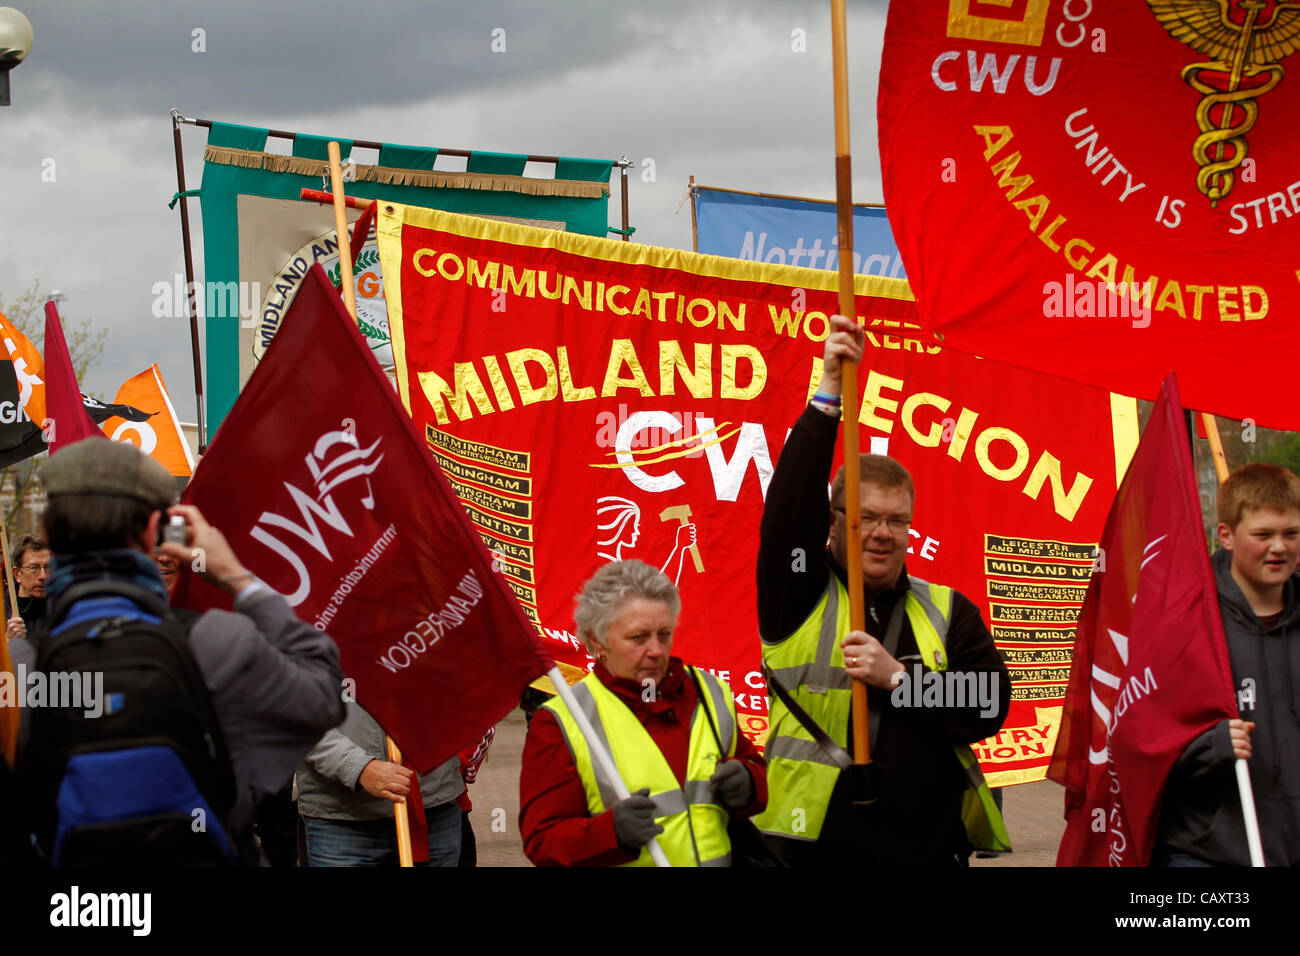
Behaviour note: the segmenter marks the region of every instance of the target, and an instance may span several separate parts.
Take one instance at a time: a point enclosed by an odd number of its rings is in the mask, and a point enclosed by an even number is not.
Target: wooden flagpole
[[[10,602],[10,609],[15,617],[18,613],[17,598],[7,535],[7,529],[4,522],[0,519],[0,544],[3,548],[3,552],[6,584]]]
[[[0,750],[11,768],[15,768],[19,720],[18,707],[23,695],[19,686],[13,713],[3,725],[3,737],[0,741]],[[18,616],[18,606],[6,527],[2,516],[0,516],[0,545],[3,549],[3,558],[5,578],[9,597],[9,604],[12,616]],[[9,650],[6,620],[0,646],[0,669],[13,675],[17,687],[17,677]]]
[[[357,315],[352,266],[352,259],[341,168],[341,157],[339,144],[335,141],[330,141],[327,148],[328,154],[340,263],[340,272],[344,303],[350,315],[356,321]]]
[[[698,232],[697,217],[695,205],[695,178],[692,174],[689,178],[688,191],[688,201],[691,207],[692,235],[692,251],[698,252]]]
[[[346,214],[347,198],[344,194],[341,166],[341,153],[338,141],[329,141],[327,148],[337,235],[343,299],[347,310],[356,323],[357,317],[350,239]],[[413,867],[413,855],[408,810],[406,803],[395,803],[394,811],[400,867]],[[391,738],[386,735],[385,740],[388,761],[401,764],[401,753]],[[417,788],[411,796],[415,799],[421,799]]]
[[[311,201],[332,206],[334,201],[332,193],[303,187],[300,191],[300,199],[304,201]],[[371,201],[345,196],[344,200],[347,207],[362,210],[369,206]]]
[[[413,852],[407,803],[394,803],[394,817],[397,835],[399,867],[413,867]],[[402,754],[391,737],[385,735],[387,759],[392,763],[401,765]],[[417,781],[409,799],[422,799]]]
[[[832,0],[832,28],[834,103],[836,154],[836,198],[838,233],[839,312],[851,319],[856,318],[853,260],[853,222],[848,90],[847,46],[845,0]],[[862,557],[860,535],[859,401],[857,363],[844,361],[841,366],[844,449],[847,577],[850,608],[850,628],[861,631],[865,629],[865,609],[862,581]],[[867,687],[861,680],[854,680],[852,686],[854,758],[858,764],[870,764]]]
[[[1210,445],[1216,468],[1217,477],[1220,484],[1230,475],[1222,443],[1221,437],[1218,432],[1216,418],[1212,413],[1202,412],[1202,420]]]

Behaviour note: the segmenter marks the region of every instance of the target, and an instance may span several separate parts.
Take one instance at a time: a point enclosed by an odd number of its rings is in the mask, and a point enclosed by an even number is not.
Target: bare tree
[[[47,456],[44,453],[0,470],[0,497],[4,502],[2,518],[7,526],[16,533],[35,530],[36,516],[25,504],[26,497],[37,488],[37,473]],[[0,297],[0,312],[43,352],[45,323],[44,306],[47,296],[41,292],[39,280],[35,280],[31,288],[13,298]],[[61,314],[65,338],[78,380],[82,381],[89,370],[98,364],[102,356],[107,331],[95,329],[89,318],[71,326]]]

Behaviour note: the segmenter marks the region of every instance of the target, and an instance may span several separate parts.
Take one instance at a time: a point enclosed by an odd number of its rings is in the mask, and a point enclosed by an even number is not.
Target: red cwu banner
[[[678,583],[684,604],[674,652],[730,682],[747,735],[761,742],[767,729],[767,695],[760,671],[754,582],[758,527],[774,462],[820,375],[821,358],[836,300],[835,272],[783,267],[588,238],[384,203],[377,226],[400,395],[507,581],[556,658],[585,669],[589,660],[573,629],[573,595],[605,561],[636,558],[661,568]],[[975,748],[995,784],[1042,779],[1051,753],[1068,675],[1074,623],[1089,578],[1096,540],[1115,489],[1115,430],[1109,394],[943,349],[916,331],[910,292],[902,280],[858,276],[858,311],[869,344],[862,368],[862,446],[893,455],[911,471],[918,491],[908,572],[959,588],[981,607],[1010,664],[1016,694],[1003,732]]]
[[[921,324],[954,348],[1153,400],[1163,372],[1175,369],[1190,407],[1282,429],[1300,429],[1300,409],[1287,376],[1225,374],[1225,359],[1299,352],[1300,274],[1300,83],[1286,73],[1300,67],[1300,9],[1276,0],[1062,2],[1058,0],[914,0],[889,6],[877,105],[884,190],[891,223],[918,302]]]

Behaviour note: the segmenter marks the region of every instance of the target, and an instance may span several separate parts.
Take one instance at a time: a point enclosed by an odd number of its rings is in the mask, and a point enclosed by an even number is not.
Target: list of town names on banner
[[[1032,702],[1044,722],[1059,722],[1059,712],[1069,680],[1075,626],[1094,565],[1096,547],[1092,544],[989,534],[985,535],[984,564],[991,630],[1006,662],[1013,685],[1012,700]],[[980,760],[994,763],[1050,754],[1045,734],[1036,739],[1031,731],[1003,733],[975,745]]]
[[[534,511],[529,452],[509,450],[456,437],[426,426],[426,437],[430,449],[494,558],[494,564],[518,599],[526,615],[540,631],[540,619],[537,608],[533,526]]]
[[[1062,700],[1068,679],[1074,629],[1093,568],[1096,545],[986,534],[984,560],[992,628],[995,639],[1004,652],[1014,685],[1013,700]]]

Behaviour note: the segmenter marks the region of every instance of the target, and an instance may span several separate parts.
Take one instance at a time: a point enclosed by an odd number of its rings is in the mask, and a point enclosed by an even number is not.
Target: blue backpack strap
[[[161,619],[167,617],[171,610],[168,604],[146,588],[126,582],[108,579],[101,579],[74,584],[61,593],[50,605],[47,611],[45,626],[48,631],[53,632],[57,626],[66,616],[75,604],[90,597],[103,596],[117,596],[127,598],[151,615]]]

